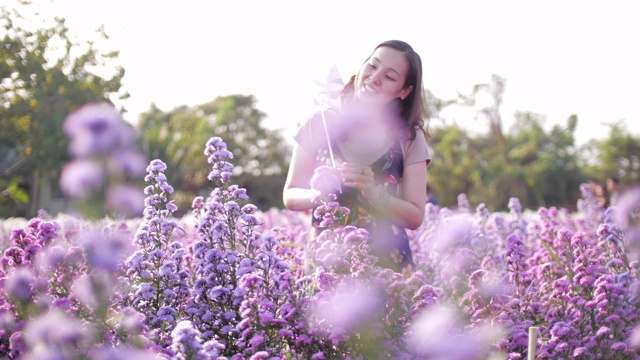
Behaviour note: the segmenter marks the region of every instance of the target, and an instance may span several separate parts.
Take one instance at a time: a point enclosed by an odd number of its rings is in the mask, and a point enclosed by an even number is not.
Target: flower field
[[[309,214],[275,210],[261,213],[251,202],[251,194],[233,184],[231,157],[222,138],[212,138],[204,149],[212,168],[209,178],[212,190],[207,198],[194,198],[191,214],[177,219],[165,173],[170,170],[161,160],[152,160],[147,168],[143,218],[93,221],[63,214],[53,218],[44,213],[33,219],[7,219],[0,223],[0,248],[3,254],[0,275],[0,357],[11,359],[491,359],[633,359],[640,359],[640,214],[640,188],[629,189],[612,208],[602,209],[588,184],[583,185],[576,212],[556,208],[522,209],[517,198],[511,199],[508,213],[491,213],[482,204],[473,209],[462,194],[455,210],[427,204],[423,225],[410,233],[416,268],[401,274],[376,266],[376,258],[368,253],[366,230],[349,227],[332,227],[308,244]],[[326,192],[318,212],[329,224],[347,212]],[[319,191],[333,189],[315,178]],[[530,333],[536,335],[529,348]]]

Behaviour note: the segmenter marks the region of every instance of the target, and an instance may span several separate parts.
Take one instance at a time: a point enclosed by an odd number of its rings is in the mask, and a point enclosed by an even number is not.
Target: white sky
[[[256,95],[258,109],[268,114],[267,125],[282,128],[289,134],[314,111],[313,98],[317,90],[314,80],[324,80],[332,66],[336,64],[344,78],[354,73],[378,43],[390,39],[400,39],[410,43],[423,58],[425,87],[441,98],[455,97],[456,91],[469,94],[474,84],[489,82],[493,73],[507,79],[502,112],[506,130],[516,110],[536,112],[547,116],[547,125],[563,124],[573,112],[580,118],[576,135],[579,143],[609,134],[601,124],[624,120],[631,132],[640,136],[640,107],[637,102],[640,83],[640,53],[638,49],[640,30],[635,1],[583,1],[567,0],[503,1],[337,0],[308,1],[260,0],[182,0],[178,1],[116,0],[35,0],[41,14],[65,16],[70,30],[82,40],[97,39],[93,31],[103,24],[110,38],[105,49],[121,51],[116,62],[127,70],[122,86],[132,95],[123,105],[128,109],[127,120],[135,122],[139,113],[146,111],[152,102],[167,112],[176,106],[202,104],[219,96],[237,94]],[[449,120],[473,129],[486,128],[469,113],[451,111]]]

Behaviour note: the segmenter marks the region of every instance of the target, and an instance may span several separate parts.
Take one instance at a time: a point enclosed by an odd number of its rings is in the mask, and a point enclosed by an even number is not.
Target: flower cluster
[[[155,329],[157,334],[156,342],[164,348],[168,349],[171,342],[169,336],[176,322],[182,315],[190,294],[192,276],[188,270],[185,259],[188,252],[182,242],[173,239],[173,233],[179,227],[172,214],[178,209],[168,196],[174,192],[172,186],[167,183],[164,173],[166,166],[161,160],[152,160],[147,168],[148,174],[145,179],[149,185],[144,189],[146,195],[144,215],[132,243],[138,248],[125,260],[126,276],[121,279],[122,284],[127,284],[130,289],[122,301],[123,305],[130,306],[144,315],[144,323],[151,329]]]
[[[209,177],[215,186],[207,199],[199,198],[194,199],[193,208],[198,224],[195,230],[197,238],[192,244],[194,279],[193,293],[185,310],[191,322],[201,333],[202,341],[214,342],[222,355],[260,359],[289,351],[295,354],[298,347],[296,341],[304,327],[297,311],[302,305],[301,290],[306,280],[295,278],[289,264],[279,256],[281,252],[275,236],[257,231],[260,222],[256,214],[257,208],[248,202],[246,190],[230,183],[233,167],[228,161],[232,156],[222,139],[215,137],[207,142],[205,152],[212,167]],[[304,352],[298,356],[304,358]]]
[[[510,359],[522,359],[527,356],[529,328],[535,326],[538,330],[535,355],[542,358],[633,358],[638,356],[639,343],[630,336],[637,332],[640,281],[638,275],[638,262],[633,260],[629,239],[631,227],[623,228],[615,215],[621,212],[615,208],[604,209],[597,201],[589,185],[582,185],[583,198],[578,203],[579,211],[572,214],[565,209],[541,208],[534,214],[525,215],[516,199],[510,200],[510,214],[489,214],[481,204],[473,215],[463,198],[459,212],[440,208],[438,214],[427,214],[428,222],[414,234],[413,242],[422,267],[430,276],[431,283],[441,290],[440,301],[457,305],[459,311],[466,315],[472,328],[483,329],[489,324],[499,325],[500,336],[493,342],[494,350],[505,354]]]
[[[99,358],[103,356],[134,356],[152,358],[153,353],[144,352],[141,344],[146,341],[139,327],[132,324],[130,314],[124,315],[124,309],[111,306],[119,301],[116,278],[128,248],[125,240],[133,235],[126,223],[91,223],[74,218],[48,219],[46,214],[41,214],[42,218],[33,218],[22,228],[15,228],[10,235],[10,246],[3,252],[0,280],[3,288],[0,297],[0,357],[12,359],[21,358]]]
[[[74,159],[65,165],[60,175],[60,188],[67,197],[78,200],[86,200],[98,193],[106,197],[106,203],[110,211],[123,217],[132,217],[141,215],[143,199],[142,191],[134,185],[128,183],[125,179],[139,179],[144,173],[146,158],[142,153],[134,148],[135,142],[135,134],[133,128],[125,123],[114,106],[108,103],[89,103],[69,114],[65,120],[63,128],[70,141],[69,152]],[[95,217],[105,215],[94,206],[86,205],[80,210]]]

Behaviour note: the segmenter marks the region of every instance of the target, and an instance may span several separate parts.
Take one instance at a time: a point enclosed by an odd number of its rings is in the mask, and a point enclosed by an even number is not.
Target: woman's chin
[[[369,106],[382,106],[386,105],[387,102],[383,101],[380,97],[375,94],[364,93],[360,93],[357,97],[359,103]]]

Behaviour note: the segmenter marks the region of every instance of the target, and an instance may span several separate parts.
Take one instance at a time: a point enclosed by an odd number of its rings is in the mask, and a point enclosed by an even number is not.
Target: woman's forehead
[[[409,62],[404,53],[400,51],[390,47],[383,46],[376,49],[371,56],[370,60],[380,64],[385,67],[387,67],[401,74],[405,74],[408,70],[409,66]]]

